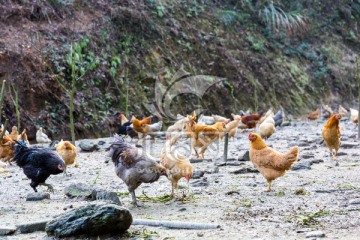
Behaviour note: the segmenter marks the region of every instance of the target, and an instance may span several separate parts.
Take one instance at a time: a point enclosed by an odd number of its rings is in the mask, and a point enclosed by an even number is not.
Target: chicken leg
[[[176,193],[174,192],[176,192],[178,188],[178,184],[177,181],[173,180],[172,181],[172,194],[170,194],[174,197]]]
[[[135,191],[133,190],[134,191],[130,191],[132,199],[132,204],[137,207],[143,207],[143,205],[137,202],[136,195],[135,196]]]
[[[271,180],[267,180],[267,183],[268,187],[267,192],[271,192],[271,183],[272,181]]]

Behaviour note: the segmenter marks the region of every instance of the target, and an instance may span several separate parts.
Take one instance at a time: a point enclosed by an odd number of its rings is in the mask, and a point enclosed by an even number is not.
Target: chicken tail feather
[[[283,164],[285,164],[285,168],[286,170],[290,170],[293,163],[297,161],[298,159],[299,152],[298,150],[298,146],[295,146],[293,147],[287,152],[285,156],[286,156],[286,163]]]

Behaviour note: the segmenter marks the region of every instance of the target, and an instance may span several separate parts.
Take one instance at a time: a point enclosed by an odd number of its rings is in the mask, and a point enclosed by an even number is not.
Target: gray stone
[[[65,195],[71,198],[79,197],[90,198],[92,197],[92,194],[95,189],[95,187],[87,184],[81,183],[73,183],[65,188],[64,191]]]
[[[215,165],[219,167],[225,166],[228,164],[225,162],[216,162]]]
[[[98,142],[98,145],[102,145],[106,144],[106,142],[101,140]]]
[[[94,236],[98,236],[106,234],[119,234],[125,232],[129,228],[132,223],[132,216],[128,209],[113,204],[97,203],[81,207],[68,212],[61,215],[47,224],[45,230],[50,235],[54,235],[59,238],[83,235]]]
[[[17,229],[22,233],[24,234],[26,233],[30,233],[38,231],[44,231],[46,225],[49,220],[45,220],[36,222],[29,223],[25,223],[17,225]]]
[[[289,121],[285,121],[280,125],[283,126],[291,126],[291,122]],[[295,125],[294,124],[294,126],[295,126]]]
[[[205,172],[200,170],[196,171],[195,171],[192,176],[192,179],[199,179],[204,176]]]
[[[229,166],[240,166],[245,164],[246,163],[238,162],[226,162],[226,165]]]
[[[50,199],[50,195],[51,194],[47,193],[33,192],[35,193],[31,193],[27,195],[26,201],[40,201],[46,199]]]
[[[320,159],[313,159],[309,161],[312,163],[310,164],[318,164],[324,162],[324,160]]]
[[[314,158],[314,154],[310,153],[306,153],[302,154],[300,158],[303,159],[307,159]]]
[[[341,142],[341,143],[340,147],[343,148],[355,148],[359,147],[359,143],[353,142]]]
[[[338,158],[340,156],[345,156],[349,155],[345,152],[338,152],[337,154]]]
[[[91,152],[95,151],[99,149],[98,144],[95,143],[87,140],[84,140],[79,143],[79,147],[80,147],[82,151]]]
[[[338,191],[337,189],[318,189],[314,191],[317,193],[332,193]]]
[[[212,159],[190,159],[190,163],[194,163],[207,162],[212,162]]]
[[[300,147],[305,147],[309,145],[310,144],[306,141],[303,141],[299,143],[296,145]]]
[[[108,201],[115,204],[120,205],[121,205],[119,198],[115,192],[110,192],[102,190],[94,190],[92,194],[92,200],[99,200]]]
[[[245,167],[241,168],[237,170],[231,172],[231,173],[236,174],[241,174],[252,173],[256,173],[260,172],[256,169],[251,167]]]
[[[321,231],[312,231],[307,233],[306,234],[306,238],[320,238],[325,237],[325,234]]]
[[[243,153],[245,154],[240,155],[238,159],[238,161],[250,161],[249,152],[250,151],[246,151],[246,152]]]
[[[4,236],[13,234],[14,232],[15,234],[16,228],[17,227],[4,227],[0,226],[0,236]]]
[[[192,182],[191,185],[193,187],[206,187],[210,184],[209,183],[206,177],[204,177],[200,179]]]
[[[207,169],[205,171],[206,174],[212,174],[219,173],[219,167],[217,166],[213,167],[210,167]]]
[[[299,162],[295,163],[292,167],[292,170],[296,171],[299,170],[307,170],[311,169],[311,163],[312,165],[311,161],[301,161],[303,162]]]
[[[349,200],[349,204],[353,205],[357,205],[360,204],[360,198],[356,198],[358,199],[353,199]]]

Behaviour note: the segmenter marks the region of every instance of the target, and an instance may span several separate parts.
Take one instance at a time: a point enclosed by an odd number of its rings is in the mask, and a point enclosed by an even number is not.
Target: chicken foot
[[[336,159],[337,154],[337,150],[335,148],[333,152],[331,149],[332,158],[335,162],[335,166],[339,166],[339,163]]]
[[[54,193],[54,189],[52,185],[50,184],[44,183],[40,183],[37,185],[47,186],[48,187],[48,191],[52,193]]]
[[[132,204],[137,207],[143,207],[143,205],[137,202],[136,195],[135,196],[135,191],[130,191],[132,199]]]

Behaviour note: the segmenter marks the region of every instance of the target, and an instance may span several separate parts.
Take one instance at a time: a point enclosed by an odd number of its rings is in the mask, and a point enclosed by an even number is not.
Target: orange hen
[[[336,156],[339,149],[340,143],[340,135],[341,137],[339,123],[340,123],[341,115],[339,114],[333,114],[329,119],[324,127],[322,131],[322,136],[326,144],[332,155],[334,160],[336,159]]]
[[[133,129],[139,133],[144,133],[144,128],[143,128],[145,124],[151,124],[151,120],[152,116],[147,117],[141,120],[138,119],[133,116],[132,115],[131,121],[133,124]]]
[[[68,141],[64,141],[62,140],[57,144],[55,145],[56,151],[64,161],[65,163],[65,167],[64,172],[66,175],[66,169],[68,165],[73,165],[77,156],[77,152],[75,146]]]
[[[308,119],[310,120],[314,120],[318,119],[318,118],[320,114],[320,109],[318,108],[319,109],[315,109],[317,110],[313,112],[308,115]]]
[[[273,180],[284,175],[286,171],[291,169],[292,164],[298,160],[298,146],[292,147],[289,151],[285,153],[281,153],[267,146],[263,140],[260,135],[254,133],[250,133],[248,137],[251,143],[249,154],[251,160],[255,167],[257,168],[267,181],[268,185],[268,191],[271,191],[271,184]]]
[[[9,162],[9,164],[11,164],[10,160],[14,157],[14,153],[13,146],[15,143],[9,136],[5,135],[2,140],[1,138],[0,141],[0,159],[5,162]]]

